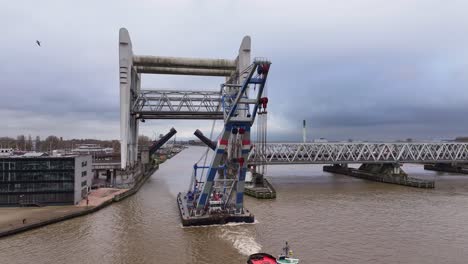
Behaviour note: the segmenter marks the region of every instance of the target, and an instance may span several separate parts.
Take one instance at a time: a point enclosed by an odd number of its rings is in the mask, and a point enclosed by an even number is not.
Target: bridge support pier
[[[401,168],[400,164],[394,164],[388,163],[382,164],[375,163],[371,164],[362,164],[358,169],[352,168],[348,168],[347,165],[337,164],[329,166],[324,166],[323,170],[327,172],[342,174],[359,178],[369,180],[386,183],[396,184],[400,185],[413,187],[420,188],[434,188],[434,181],[430,180],[426,180],[413,178],[408,176]]]
[[[362,164],[359,168],[358,170],[363,173],[367,173],[379,175],[382,177],[388,176],[397,177],[402,177],[407,178],[408,176],[401,168],[400,164]]]
[[[468,174],[468,166],[467,164],[453,163],[437,163],[433,164],[425,164],[424,167],[425,170],[430,170],[434,171],[447,172],[455,173]]]
[[[252,182],[248,183],[246,183],[244,191],[245,194],[249,196],[254,197],[258,199],[275,199],[276,197],[276,191],[270,182],[265,178],[263,174],[257,173],[255,169],[255,166],[253,166],[249,169],[252,174]]]

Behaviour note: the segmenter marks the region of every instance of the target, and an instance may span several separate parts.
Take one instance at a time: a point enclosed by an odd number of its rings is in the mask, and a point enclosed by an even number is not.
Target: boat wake
[[[216,231],[216,232],[220,238],[231,243],[236,250],[241,254],[248,256],[252,254],[260,252],[262,248],[260,244],[255,241],[255,238],[252,234],[252,230],[248,226],[259,223],[256,219],[253,223],[247,223],[243,222],[237,223],[232,223],[212,225],[194,226],[181,226],[182,228],[187,229],[207,228],[211,228],[220,229]]]
[[[229,241],[238,252],[244,255],[248,256],[252,254],[260,252],[261,248],[262,248],[260,244],[255,241],[255,237],[252,235],[252,231],[245,227],[239,226],[235,226],[235,229],[231,228],[223,228],[220,233],[220,237],[225,240]]]

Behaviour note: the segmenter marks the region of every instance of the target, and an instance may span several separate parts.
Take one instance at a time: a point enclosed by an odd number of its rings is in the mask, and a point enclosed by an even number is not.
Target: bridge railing
[[[254,145],[250,153],[249,160],[249,164],[338,164],[361,163],[443,163],[468,162],[468,143],[449,142],[439,143],[352,143],[267,143],[265,147],[261,150]]]

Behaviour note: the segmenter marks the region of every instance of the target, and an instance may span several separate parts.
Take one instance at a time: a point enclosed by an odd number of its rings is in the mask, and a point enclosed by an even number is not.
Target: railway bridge
[[[369,180],[422,188],[434,188],[435,180],[427,180],[413,178],[409,176],[402,170],[401,165],[408,163],[425,165],[423,169],[449,172],[468,173],[468,169],[464,167],[468,160],[468,143],[452,142],[414,142],[409,143],[391,142],[333,142],[329,143],[268,143],[253,146],[249,156],[249,164],[253,169],[258,166],[275,165],[316,164],[324,164],[324,171],[352,176]],[[359,169],[347,167],[350,164],[360,164]]]
[[[360,164],[364,163],[375,164],[388,163],[392,164],[413,163],[421,164],[442,163],[459,163],[468,162],[468,143],[448,142],[433,143],[431,142],[400,143],[366,142],[361,143],[347,142],[333,142],[331,143],[268,143],[263,146],[258,146],[254,145],[249,156],[249,163],[253,165],[262,164],[273,165],[296,164]]]

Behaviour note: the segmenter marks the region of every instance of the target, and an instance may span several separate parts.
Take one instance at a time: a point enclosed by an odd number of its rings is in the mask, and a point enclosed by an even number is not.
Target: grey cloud
[[[0,35],[5,37],[0,46],[0,116],[3,124],[2,133],[11,136],[21,133],[60,134],[66,137],[118,138],[119,134],[118,52],[117,47],[118,30],[122,25],[129,29],[136,54],[173,56],[234,58],[243,35],[252,35],[253,56],[269,57],[273,63],[268,83],[269,110],[274,117],[270,123],[270,139],[275,140],[300,140],[300,120],[307,119],[311,125],[310,131],[313,137],[378,139],[447,137],[468,134],[468,127],[461,121],[468,113],[468,89],[467,17],[468,2],[464,1],[385,1],[381,0],[343,1],[224,1],[208,2],[188,1],[143,1],[136,4],[131,1],[92,1],[68,2],[36,1],[8,2],[3,4],[0,22],[7,26],[0,28]],[[223,80],[219,78],[208,79],[199,77],[143,76],[143,87],[217,90]],[[174,125],[179,131],[179,136],[189,138],[196,128],[203,128],[206,135],[211,127],[211,122],[166,121],[147,121],[141,128],[140,132],[149,135],[163,133]],[[36,39],[42,40],[43,47],[39,48],[34,43]]]

